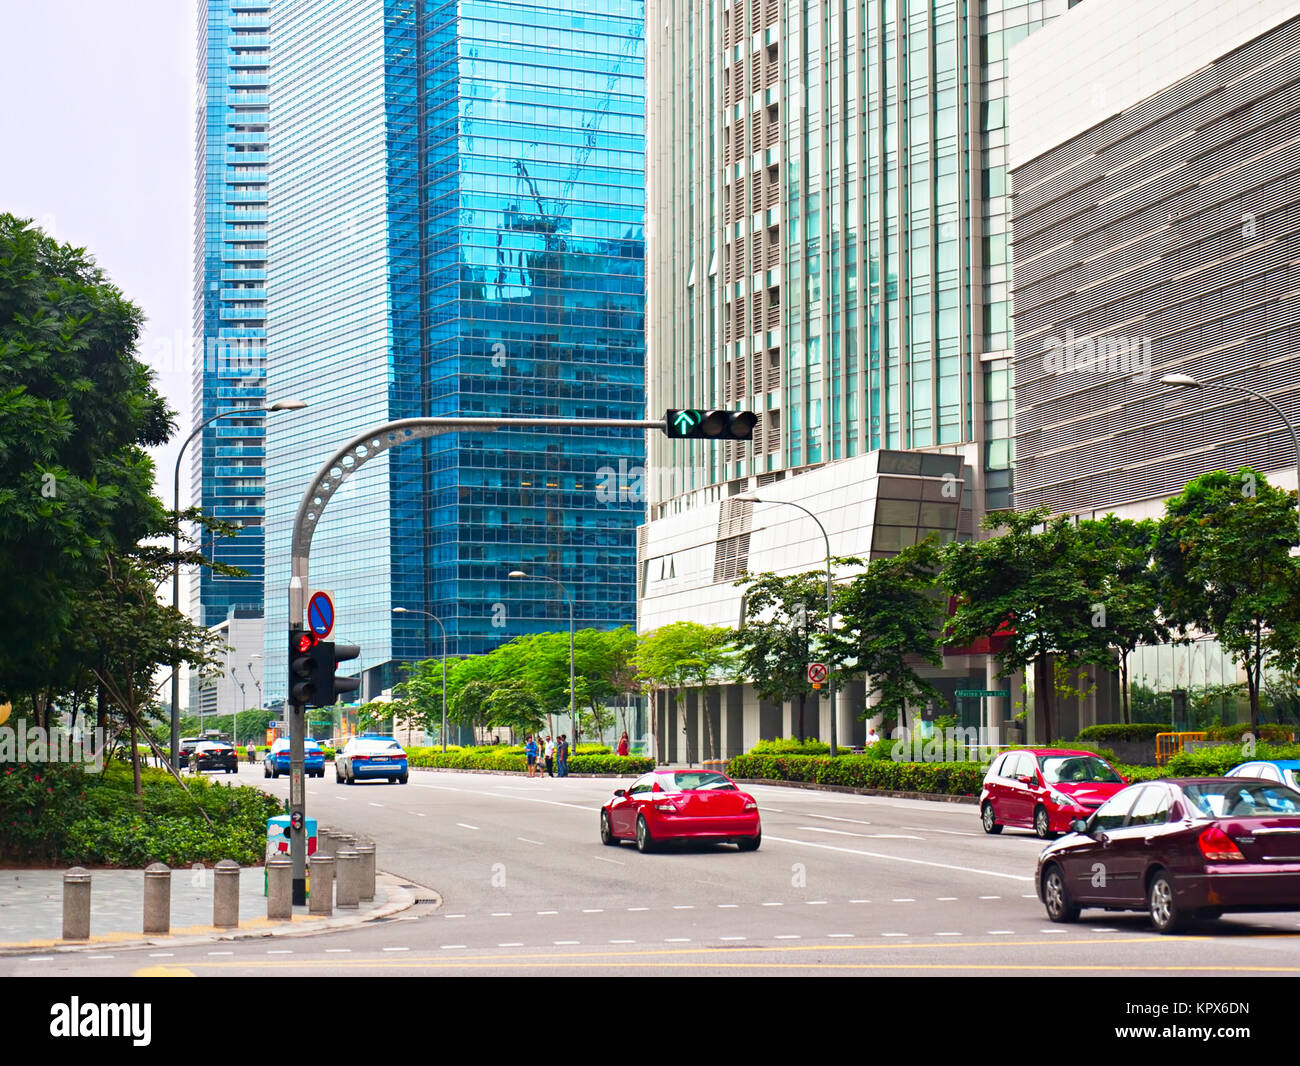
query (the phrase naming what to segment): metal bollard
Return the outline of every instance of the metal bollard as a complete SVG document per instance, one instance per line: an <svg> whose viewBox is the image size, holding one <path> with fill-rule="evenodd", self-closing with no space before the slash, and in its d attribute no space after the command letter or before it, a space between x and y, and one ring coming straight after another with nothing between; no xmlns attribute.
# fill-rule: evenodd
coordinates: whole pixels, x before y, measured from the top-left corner
<svg viewBox="0 0 1300 1066"><path fill-rule="evenodd" d="M360 856L361 875L359 897L361 901L369 902L375 900L376 888L376 845L371 842L356 845L356 850Z"/></svg>
<svg viewBox="0 0 1300 1066"><path fill-rule="evenodd" d="M319 848L310 861L310 873L312 881L312 889L309 899L309 913L330 916L333 912L333 901L335 857L327 855L322 855Z"/></svg>
<svg viewBox="0 0 1300 1066"><path fill-rule="evenodd" d="M143 932L147 935L168 935L170 930L171 870L163 863L153 863L144 871Z"/></svg>
<svg viewBox="0 0 1300 1066"><path fill-rule="evenodd" d="M284 920L292 918L292 860L287 858L273 858L267 864L268 889L267 898L267 919L272 920Z"/></svg>
<svg viewBox="0 0 1300 1066"><path fill-rule="evenodd" d="M340 909L357 909L359 904L361 866L359 853L350 848L339 851L335 858L337 863L336 906Z"/></svg>
<svg viewBox="0 0 1300 1066"><path fill-rule="evenodd" d="M91 882L92 874L82 867L74 867L65 872L63 883L63 921L62 938L66 940L84 940L90 938Z"/></svg>
<svg viewBox="0 0 1300 1066"><path fill-rule="evenodd" d="M239 927L240 866L232 860L222 860L216 864L214 880L214 896L213 925L217 927Z"/></svg>

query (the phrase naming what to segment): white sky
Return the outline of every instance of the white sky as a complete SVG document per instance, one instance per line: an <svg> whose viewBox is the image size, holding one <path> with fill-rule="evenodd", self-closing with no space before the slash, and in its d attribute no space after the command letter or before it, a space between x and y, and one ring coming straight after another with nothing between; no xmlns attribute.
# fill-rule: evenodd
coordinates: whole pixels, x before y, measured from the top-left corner
<svg viewBox="0 0 1300 1066"><path fill-rule="evenodd" d="M181 440L189 429L194 169L194 2L183 0L0 0L0 39L6 43L0 81L0 211L31 218L60 241L85 247L127 298L143 309L148 321L137 353L158 372L157 384L176 413ZM170 507L176 450L175 444L155 451L157 493ZM188 498L188 477L182 472L182 503Z"/></svg>

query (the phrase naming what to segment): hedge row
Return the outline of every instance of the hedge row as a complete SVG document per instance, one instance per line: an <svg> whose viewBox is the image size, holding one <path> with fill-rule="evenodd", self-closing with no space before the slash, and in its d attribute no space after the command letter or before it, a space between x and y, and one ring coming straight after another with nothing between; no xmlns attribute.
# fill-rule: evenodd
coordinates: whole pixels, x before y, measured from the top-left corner
<svg viewBox="0 0 1300 1066"><path fill-rule="evenodd" d="M804 739L790 738L760 739L756 745L751 749L750 754L761 755L830 755L829 744L813 738Z"/></svg>
<svg viewBox="0 0 1300 1066"><path fill-rule="evenodd" d="M1172 732L1172 725L1161 723L1106 723L1090 726L1080 731L1077 739L1085 741L1139 741L1154 740L1158 733Z"/></svg>
<svg viewBox="0 0 1300 1066"><path fill-rule="evenodd" d="M1251 730L1249 723L1237 723L1230 725L1220 725L1207 727L1205 731L1207 740L1221 740L1240 741L1253 732L1254 739L1283 744L1300 741L1300 727L1273 723L1261 723L1255 731Z"/></svg>
<svg viewBox="0 0 1300 1066"><path fill-rule="evenodd" d="M1244 762L1258 760L1300 760L1300 744L1276 745L1261 743L1251 746L1233 744L1182 752L1175 754L1163 769L1164 776L1179 777L1220 776L1233 767Z"/></svg>
<svg viewBox="0 0 1300 1066"><path fill-rule="evenodd" d="M727 773L734 778L780 780L882 790L955 795L975 795L979 792L987 767L979 763L919 763L877 759L861 755L836 757L755 755L751 754L732 758L727 765Z"/></svg>
<svg viewBox="0 0 1300 1066"><path fill-rule="evenodd" d="M454 769L464 769L503 772L527 772L527 759L522 753L461 751L444 753L436 749L408 749L409 766ZM570 773L629 775L641 774L653 769L655 765L653 760L637 756L620 756L605 754L575 754L568 759L568 769Z"/></svg>

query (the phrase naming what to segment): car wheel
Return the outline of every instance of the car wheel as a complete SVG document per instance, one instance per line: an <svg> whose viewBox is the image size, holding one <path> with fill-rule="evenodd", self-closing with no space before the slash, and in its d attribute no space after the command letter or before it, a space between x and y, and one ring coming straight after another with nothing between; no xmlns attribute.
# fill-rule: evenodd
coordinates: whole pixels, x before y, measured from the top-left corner
<svg viewBox="0 0 1300 1066"><path fill-rule="evenodd" d="M989 834L996 834L1001 833L1003 826L995 821L995 814L991 803L986 802L983 806L981 812L981 821L984 831Z"/></svg>
<svg viewBox="0 0 1300 1066"><path fill-rule="evenodd" d="M1062 870L1057 865L1050 865L1044 875L1043 882L1043 896L1048 917L1053 923L1072 923L1078 920L1081 908L1071 900Z"/></svg>
<svg viewBox="0 0 1300 1066"><path fill-rule="evenodd" d="M402 775L397 779L399 784L406 784L408 781L408 775Z"/></svg>
<svg viewBox="0 0 1300 1066"><path fill-rule="evenodd" d="M1044 806L1040 806L1036 808L1034 818L1034 828L1036 836L1040 839L1047 840L1055 839L1057 834L1052 831L1050 825L1050 817Z"/></svg>
<svg viewBox="0 0 1300 1066"><path fill-rule="evenodd" d="M740 851L747 852L755 851L760 847L761 841L761 832L751 837L740 838L737 842Z"/></svg>
<svg viewBox="0 0 1300 1066"><path fill-rule="evenodd" d="M340 772L338 767L336 766L335 771L336 769L336 783L344 783L345 779Z"/></svg>
<svg viewBox="0 0 1300 1066"><path fill-rule="evenodd" d="M270 765L264 763L264 778L270 778L271 774Z"/></svg>
<svg viewBox="0 0 1300 1066"><path fill-rule="evenodd" d="M602 843L607 846L618 846L619 840L613 835L611 826L609 820L608 813L602 810L600 821L600 834Z"/></svg>
<svg viewBox="0 0 1300 1066"><path fill-rule="evenodd" d="M354 786L357 782L354 772L349 769L346 778L346 783L351 786Z"/></svg>
<svg viewBox="0 0 1300 1066"><path fill-rule="evenodd" d="M636 826L636 842L638 850L642 853L648 853L654 850L655 846L655 842L651 836L645 819L643 815L639 815Z"/></svg>
<svg viewBox="0 0 1300 1066"><path fill-rule="evenodd" d="M1157 932L1164 934L1177 932L1186 926L1186 915L1181 912L1176 902L1174 887L1170 876L1162 869L1152 879L1148 889L1148 909L1152 923Z"/></svg>

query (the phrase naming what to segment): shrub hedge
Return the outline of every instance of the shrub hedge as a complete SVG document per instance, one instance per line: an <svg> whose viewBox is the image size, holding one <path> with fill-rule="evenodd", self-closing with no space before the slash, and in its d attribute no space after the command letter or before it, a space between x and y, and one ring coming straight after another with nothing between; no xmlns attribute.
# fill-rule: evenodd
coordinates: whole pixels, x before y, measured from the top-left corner
<svg viewBox="0 0 1300 1066"><path fill-rule="evenodd" d="M1078 741L1139 741L1154 740L1157 734L1172 731L1172 725L1160 723L1105 723L1087 727L1078 733Z"/></svg>
<svg viewBox="0 0 1300 1066"><path fill-rule="evenodd" d="M1300 740L1300 727L1273 723L1261 723L1257 730L1253 732L1255 739L1280 744L1294 743ZM1220 725L1207 727L1205 731L1207 740L1218 740L1241 741L1247 735L1252 733L1249 723L1237 723L1230 725Z"/></svg>
<svg viewBox="0 0 1300 1066"><path fill-rule="evenodd" d="M979 763L912 763L855 755L835 757L762 755L750 754L730 759L726 771L732 778L782 780L882 790L955 795L977 795L987 768Z"/></svg>
<svg viewBox="0 0 1300 1066"><path fill-rule="evenodd" d="M1163 769L1163 776L1178 777L1219 776L1240 763L1257 760L1300 760L1300 744L1288 744L1278 745L1259 743L1251 750L1237 744L1181 752L1173 756Z"/></svg>
<svg viewBox="0 0 1300 1066"><path fill-rule="evenodd" d="M793 737L789 738L761 739L748 753L755 755L829 755L830 750L829 744L813 738L809 738L803 741Z"/></svg>
<svg viewBox="0 0 1300 1066"><path fill-rule="evenodd" d="M444 754L438 749L408 749L408 761L410 766L455 769L464 769L503 772L526 772L527 763L522 751L506 750L483 752L478 748ZM568 761L569 773L628 775L645 773L655 767L654 760L637 756L619 756L608 754L573 754Z"/></svg>

